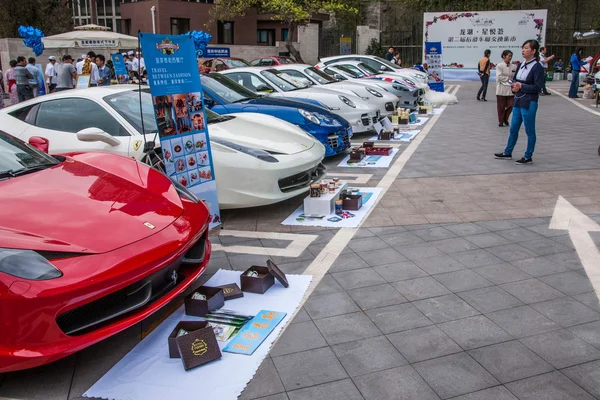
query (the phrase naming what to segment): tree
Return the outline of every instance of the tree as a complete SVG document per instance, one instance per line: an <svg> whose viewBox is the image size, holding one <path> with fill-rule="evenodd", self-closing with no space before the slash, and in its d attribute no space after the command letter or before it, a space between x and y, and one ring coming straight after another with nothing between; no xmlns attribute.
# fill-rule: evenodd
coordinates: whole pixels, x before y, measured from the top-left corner
<svg viewBox="0 0 600 400"><path fill-rule="evenodd" d="M19 25L30 26L41 29L46 36L60 33L71 30L73 24L72 11L63 0L0 0L0 37L19 37L17 32Z"/></svg>
<svg viewBox="0 0 600 400"><path fill-rule="evenodd" d="M238 17L243 17L248 9L255 8L261 14L272 15L272 19L281 21L288 26L288 35L286 43L286 47L293 57L299 62L303 63L300 52L293 45L294 35L298 27L308 24L312 16L321 13L330 13L336 15L358 14L357 8L342 0L221 0L216 2L210 12L213 20L228 20Z"/></svg>

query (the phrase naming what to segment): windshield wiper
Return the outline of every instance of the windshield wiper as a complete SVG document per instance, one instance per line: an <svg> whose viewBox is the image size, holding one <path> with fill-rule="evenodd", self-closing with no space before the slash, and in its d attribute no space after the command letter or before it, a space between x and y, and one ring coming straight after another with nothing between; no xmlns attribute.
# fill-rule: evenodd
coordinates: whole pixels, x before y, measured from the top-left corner
<svg viewBox="0 0 600 400"><path fill-rule="evenodd" d="M208 123L211 124L213 124L228 121L234 118L235 117L229 116L218 116L220 117L212 118L208 119Z"/></svg>
<svg viewBox="0 0 600 400"><path fill-rule="evenodd" d="M15 170L8 170L0 172L0 179L2 179L21 176L30 173L46 169L50 167L59 164L57 163L46 163L33 166Z"/></svg>

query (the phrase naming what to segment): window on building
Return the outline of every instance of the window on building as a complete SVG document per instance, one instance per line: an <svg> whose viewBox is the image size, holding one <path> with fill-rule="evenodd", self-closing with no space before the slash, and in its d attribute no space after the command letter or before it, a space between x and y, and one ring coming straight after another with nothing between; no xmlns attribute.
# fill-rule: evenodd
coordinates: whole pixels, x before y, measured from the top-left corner
<svg viewBox="0 0 600 400"><path fill-rule="evenodd" d="M101 26L106 26L105 23L105 19L103 18L98 18L98 25Z"/></svg>
<svg viewBox="0 0 600 400"><path fill-rule="evenodd" d="M106 14L108 16L112 16L113 14L113 1L115 1L119 4L120 0L105 0Z"/></svg>
<svg viewBox="0 0 600 400"><path fill-rule="evenodd" d="M269 46L274 46L275 44L275 30L271 29L259 29L261 30L257 30L257 43L258 45Z"/></svg>
<svg viewBox="0 0 600 400"><path fill-rule="evenodd" d="M287 28L283 28L282 31L282 41L286 41L288 38L289 33L289 29Z"/></svg>
<svg viewBox="0 0 600 400"><path fill-rule="evenodd" d="M106 21L106 26L112 31L114 31L113 19L109 18Z"/></svg>
<svg viewBox="0 0 600 400"><path fill-rule="evenodd" d="M190 20L185 18L171 18L171 33L172 35L176 35L185 34L185 33L189 32L189 24Z"/></svg>
<svg viewBox="0 0 600 400"><path fill-rule="evenodd" d="M117 24L117 27L121 26L122 33L129 35L131 34L131 19L121 19L121 24ZM117 29L118 31L120 30L118 29Z"/></svg>
<svg viewBox="0 0 600 400"><path fill-rule="evenodd" d="M104 16L105 14L105 0L96 0L97 15L100 16ZM98 25L102 25L104 24L100 24ZM109 1L111 0L107 0Z"/></svg>
<svg viewBox="0 0 600 400"><path fill-rule="evenodd" d="M234 22L228 21L218 21L217 28L218 44L234 44Z"/></svg>

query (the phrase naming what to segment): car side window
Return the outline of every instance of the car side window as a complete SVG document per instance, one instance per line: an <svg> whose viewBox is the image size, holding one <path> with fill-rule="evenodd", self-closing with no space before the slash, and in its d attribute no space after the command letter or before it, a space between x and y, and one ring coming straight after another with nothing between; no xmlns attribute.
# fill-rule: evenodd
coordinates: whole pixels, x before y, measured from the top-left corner
<svg viewBox="0 0 600 400"><path fill-rule="evenodd" d="M259 77L253 74L247 73L239 73L235 74L231 74L227 77L233 78L237 82L248 89L255 92L258 91L259 87L263 86L267 86L269 88L273 88L266 81Z"/></svg>
<svg viewBox="0 0 600 400"><path fill-rule="evenodd" d="M253 66L260 66L262 61L262 59L256 59L258 60L254 60L249 63Z"/></svg>
<svg viewBox="0 0 600 400"><path fill-rule="evenodd" d="M265 66L270 66L274 65L274 61L272 59L268 58L264 58L263 61L262 65Z"/></svg>
<svg viewBox="0 0 600 400"><path fill-rule="evenodd" d="M80 98L65 98L61 99L52 100L41 103L35 121L35 125L41 128L52 130L72 133L76 133L80 130L93 127L101 129L109 134L113 136L129 136L129 134L115 118L98 104L91 100Z"/></svg>
<svg viewBox="0 0 600 400"><path fill-rule="evenodd" d="M369 58L362 58L358 61L360 61L364 63L370 67L378 71L380 71L382 65L376 61Z"/></svg>
<svg viewBox="0 0 600 400"><path fill-rule="evenodd" d="M29 124L34 125L35 117L40 104L35 104L29 106L18 109L9 113L11 116Z"/></svg>

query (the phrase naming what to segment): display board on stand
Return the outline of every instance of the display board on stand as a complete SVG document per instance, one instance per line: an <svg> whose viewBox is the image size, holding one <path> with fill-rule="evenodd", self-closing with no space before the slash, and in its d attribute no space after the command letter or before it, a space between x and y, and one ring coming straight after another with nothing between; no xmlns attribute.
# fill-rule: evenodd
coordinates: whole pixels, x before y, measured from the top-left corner
<svg viewBox="0 0 600 400"><path fill-rule="evenodd" d="M124 60L122 54L116 53L118 54L111 54L111 58L113 62L114 69L115 75L117 79L118 84L129 84L129 77Z"/></svg>
<svg viewBox="0 0 600 400"><path fill-rule="evenodd" d="M141 46L145 57L149 83L167 176L184 186L206 203L210 210L210 228L220 224L220 217L211 145L204 106L201 81L198 73L195 48L192 39L185 35L161 35L140 33Z"/></svg>
<svg viewBox="0 0 600 400"><path fill-rule="evenodd" d="M442 42L425 42L425 61L428 67L427 74L428 72L428 83L430 88L435 91L444 92L443 67Z"/></svg>
<svg viewBox="0 0 600 400"><path fill-rule="evenodd" d="M444 12L424 13L424 22L423 43L430 42L441 42L441 46L444 50L445 68L477 68L477 64L486 49L491 49L493 59L500 61L500 55L503 50L509 49L515 54L520 54L521 46L526 40L535 39L543 46L545 41L547 10L515 10L513 11L453 12L452 13Z"/></svg>

